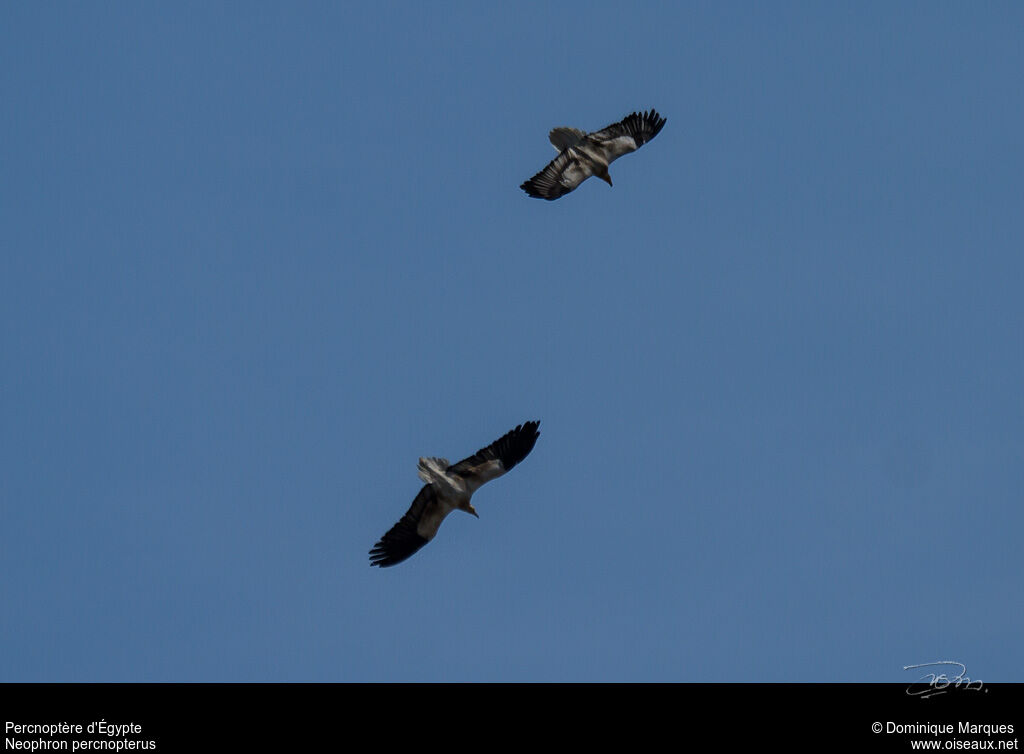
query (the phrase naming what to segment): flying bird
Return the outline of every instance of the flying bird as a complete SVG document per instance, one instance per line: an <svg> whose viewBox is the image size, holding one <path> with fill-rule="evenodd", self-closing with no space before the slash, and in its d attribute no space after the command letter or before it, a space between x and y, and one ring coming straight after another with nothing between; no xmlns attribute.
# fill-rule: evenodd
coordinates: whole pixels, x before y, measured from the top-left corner
<svg viewBox="0 0 1024 754"><path fill-rule="evenodd" d="M443 458L421 457L418 464L418 475L425 483L406 513L377 543L369 552L371 566L388 567L404 561L433 539L445 517L457 508L480 518L470 501L474 492L484 484L507 473L530 453L539 435L539 421L529 421L520 425L477 453L453 465Z"/></svg>
<svg viewBox="0 0 1024 754"><path fill-rule="evenodd" d="M531 179L522 184L521 188L531 197L554 200L575 189L587 178L596 176L613 185L607 168L616 159L638 149L657 135L667 121L653 109L645 113L633 113L622 120L601 130L588 134L578 129L569 127L556 127L549 132L549 141L560 154Z"/></svg>

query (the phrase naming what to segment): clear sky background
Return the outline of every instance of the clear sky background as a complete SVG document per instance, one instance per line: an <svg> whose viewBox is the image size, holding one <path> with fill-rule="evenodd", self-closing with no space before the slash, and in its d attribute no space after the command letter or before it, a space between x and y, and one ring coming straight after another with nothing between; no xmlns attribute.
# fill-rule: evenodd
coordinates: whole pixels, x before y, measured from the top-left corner
<svg viewBox="0 0 1024 754"><path fill-rule="evenodd" d="M0 681L457 680L913 681L903 665L943 659L964 661L972 678L1024 681L1024 493L1024 10L1019 3L307 3L18 3L0 5ZM371 569L366 551L402 515L418 490L417 456L464 457L529 418L542 420L535 451L509 475L476 493L480 520L455 512L423 551L394 569ZM612 166L614 189L595 179L554 203L530 199L517 187L555 156L546 134L556 124L595 130L648 107L669 119L657 139Z"/></svg>

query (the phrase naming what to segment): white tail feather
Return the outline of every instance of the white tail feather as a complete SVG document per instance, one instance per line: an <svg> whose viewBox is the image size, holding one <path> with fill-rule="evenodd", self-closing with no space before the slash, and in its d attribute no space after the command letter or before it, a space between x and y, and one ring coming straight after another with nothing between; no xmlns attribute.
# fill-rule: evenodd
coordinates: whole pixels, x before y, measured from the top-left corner
<svg viewBox="0 0 1024 754"><path fill-rule="evenodd" d="M436 457L420 457L418 464L418 475L423 482L429 484L441 481L447 481L446 469L451 465L447 459Z"/></svg>

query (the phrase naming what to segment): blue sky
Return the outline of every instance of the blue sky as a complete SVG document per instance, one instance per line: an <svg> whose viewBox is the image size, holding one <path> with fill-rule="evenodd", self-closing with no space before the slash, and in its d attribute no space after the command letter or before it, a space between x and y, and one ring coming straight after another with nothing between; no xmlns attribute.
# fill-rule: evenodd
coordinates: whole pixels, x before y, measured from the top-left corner
<svg viewBox="0 0 1024 754"><path fill-rule="evenodd" d="M696 3L632 5L563 2L558 4L6 3L0 9L0 345L0 647L2 681L459 680L907 681L904 665L948 658L965 663L972 678L1024 681L1021 530L1024 481L1024 100L1019 3ZM366 552L412 502L420 454L461 458L532 418L543 422L536 449L515 471L476 494L480 520L456 512L415 558L392 569L370 569ZM650 107L669 119L656 140L613 166L614 189L594 179L553 204L529 198L517 187L555 155L545 136L557 124L593 130Z"/></svg>

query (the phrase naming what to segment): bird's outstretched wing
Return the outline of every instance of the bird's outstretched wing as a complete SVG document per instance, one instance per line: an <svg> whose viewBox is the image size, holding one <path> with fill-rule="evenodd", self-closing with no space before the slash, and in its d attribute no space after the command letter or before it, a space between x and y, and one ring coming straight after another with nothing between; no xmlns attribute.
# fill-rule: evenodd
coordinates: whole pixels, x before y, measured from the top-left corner
<svg viewBox="0 0 1024 754"><path fill-rule="evenodd" d="M587 142L599 147L609 164L623 155L636 150L651 140L661 131L667 121L653 109L645 113L634 112L619 122L587 135Z"/></svg>
<svg viewBox="0 0 1024 754"><path fill-rule="evenodd" d="M423 486L406 513L377 543L369 552L371 565L383 567L392 566L405 560L419 550L433 538L445 516L445 512L438 503L434 487L429 484Z"/></svg>
<svg viewBox="0 0 1024 754"><path fill-rule="evenodd" d="M593 174L589 165L580 159L570 151L566 150L562 152L543 169L529 180L521 184L521 188L531 197L552 200L556 199L572 191Z"/></svg>
<svg viewBox="0 0 1024 754"><path fill-rule="evenodd" d="M529 421L518 426L475 454L449 467L448 472L457 474L465 480L468 488L471 493L487 482L497 478L508 472L531 452L539 436L539 421Z"/></svg>

